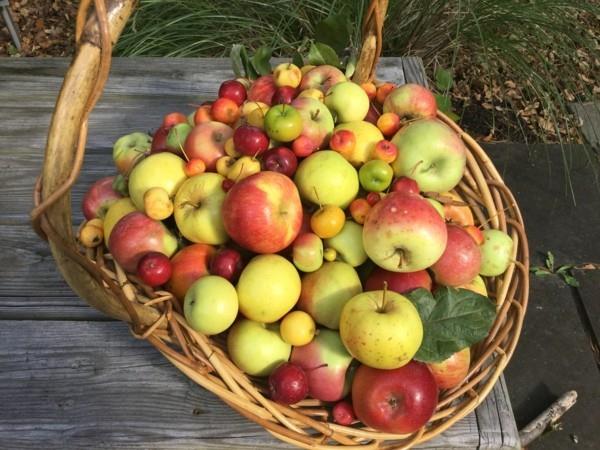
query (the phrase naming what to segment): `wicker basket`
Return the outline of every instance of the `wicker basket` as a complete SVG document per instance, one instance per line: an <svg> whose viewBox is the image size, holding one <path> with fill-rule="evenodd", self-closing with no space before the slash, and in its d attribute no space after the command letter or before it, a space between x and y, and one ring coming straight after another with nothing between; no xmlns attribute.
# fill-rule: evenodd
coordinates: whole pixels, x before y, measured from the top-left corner
<svg viewBox="0 0 600 450"><path fill-rule="evenodd" d="M221 343L200 334L189 328L182 314L181 307L169 292L150 290L125 273L100 249L86 252L77 246L72 227L70 190L80 171L86 142L88 116L100 95L109 74L111 51L134 7L135 0L94 0L95 12L89 12L91 0L82 0L77 19L77 53L67 73L57 102L49 132L42 175L35 188L36 207L32 212L33 225L39 235L48 241L58 266L73 290L91 305L112 317L129 322L135 336L149 341L176 367L197 383L215 394L245 417L256 422L280 439L304 448L323 449L338 446L369 448L408 448L436 436L472 411L489 393L511 357L519 337L527 304L529 257L522 217L514 198L490 160L478 144L442 113L437 117L458 132L468 149L466 173L456 190L468 203L481 227L500 229L511 235L515 245L510 266L502 276L486 280L490 296L497 304L497 318L487 338L475 348L468 376L460 387L441 393L437 410L427 425L409 436L391 435L366 428L340 426L328 421L329 412L321 402L309 399L291 407L276 404L263 395L263 388L245 375L230 361ZM366 13L363 32L364 40L354 81L372 80L381 48L383 22L388 1L372 0Z"/></svg>

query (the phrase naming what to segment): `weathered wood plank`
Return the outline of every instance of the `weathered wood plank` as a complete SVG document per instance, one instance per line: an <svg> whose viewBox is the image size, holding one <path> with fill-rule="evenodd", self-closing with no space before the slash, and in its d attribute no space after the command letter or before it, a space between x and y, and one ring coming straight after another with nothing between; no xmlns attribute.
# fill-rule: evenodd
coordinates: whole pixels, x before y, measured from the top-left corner
<svg viewBox="0 0 600 450"><path fill-rule="evenodd" d="M10 345L0 347L0 397L4 400L0 412L0 448L23 449L39 448L41 441L46 449L97 448L230 448L287 448L257 426L232 411L213 395L195 385L164 360L161 355L146 343L132 338L126 326L118 322L61 322L3 321L0 330L0 342L10 342ZM430 449L477 448L477 421L471 416L455 425L442 436L420 447Z"/></svg>
<svg viewBox="0 0 600 450"><path fill-rule="evenodd" d="M405 83L414 83L422 85L426 87L428 86L428 83L425 70L423 64L422 59L417 57L403 57L402 60L402 65L404 70L405 78Z"/></svg>

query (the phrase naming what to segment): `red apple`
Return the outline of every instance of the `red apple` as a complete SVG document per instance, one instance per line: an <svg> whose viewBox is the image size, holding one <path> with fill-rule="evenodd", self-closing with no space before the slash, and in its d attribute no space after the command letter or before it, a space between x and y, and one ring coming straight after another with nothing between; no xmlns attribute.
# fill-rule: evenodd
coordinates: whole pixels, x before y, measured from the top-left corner
<svg viewBox="0 0 600 450"><path fill-rule="evenodd" d="M214 120L220 122L230 125L236 122L239 118L241 113L241 109L235 101L228 98L222 97L224 98L219 98L212 104L211 108L210 113Z"/></svg>
<svg viewBox="0 0 600 450"><path fill-rule="evenodd" d="M358 368L355 374L352 386L353 407L358 418L362 423L379 431L397 434L406 434L413 433L426 424L436 410L438 399L438 388L431 372L424 363L413 361L397 369L389 370L376 369L363 365Z"/></svg>
<svg viewBox="0 0 600 450"><path fill-rule="evenodd" d="M366 197L366 199L369 204L369 205L373 206L378 202L381 200L381 194L378 192L369 192Z"/></svg>
<svg viewBox="0 0 600 450"><path fill-rule="evenodd" d="M116 262L119 263L124 270L130 273L135 273L141 258L148 253L153 252L159 252L164 254L169 257L177 250L178 242L175 236L159 221L151 219L143 213L135 211L128 214L121 218L115 225L110 234L108 246L111 253Z"/></svg>
<svg viewBox="0 0 600 450"><path fill-rule="evenodd" d="M205 244L193 244L185 247L175 254L171 260L172 274L168 284L167 289L174 294L177 299L183 300L188 289L198 278L209 274L208 268L211 257L215 254L215 247Z"/></svg>
<svg viewBox="0 0 600 450"><path fill-rule="evenodd" d="M431 91L424 87L417 84L410 83L400 86L389 93L384 100L379 100L383 105L383 109L384 113L391 112L395 113L402 119L413 119L432 118L436 117L437 111L437 104L434 96Z"/></svg>
<svg viewBox="0 0 600 450"><path fill-rule="evenodd" d="M232 188L235 183L235 181L227 178L223 180L222 185L222 189L226 192L227 192Z"/></svg>
<svg viewBox="0 0 600 450"><path fill-rule="evenodd" d="M246 100L247 94L245 86L237 80L227 80L221 84L218 93L218 97L223 98L227 98L233 100L240 107L244 102Z"/></svg>
<svg viewBox="0 0 600 450"><path fill-rule="evenodd" d="M154 133L151 146L150 153L157 153L165 151L168 151L166 141L169 132L171 127L160 126Z"/></svg>
<svg viewBox="0 0 600 450"><path fill-rule="evenodd" d="M301 135L292 142L292 149L295 155L299 158L307 157L317 150L318 146L312 139L304 135Z"/></svg>
<svg viewBox="0 0 600 450"><path fill-rule="evenodd" d="M366 217L371 209L370 203L364 198L357 198L352 201L349 206L349 211L351 216L355 222L362 225L365 221Z"/></svg>
<svg viewBox="0 0 600 450"><path fill-rule="evenodd" d="M468 347L455 353L444 361L437 363L429 363L428 366L432 373L435 379L439 389L451 389L459 386L468 374L470 363L470 350Z"/></svg>
<svg viewBox="0 0 600 450"><path fill-rule="evenodd" d="M419 187L416 181L408 177L401 176L392 183L391 192L403 192L409 194L414 194L419 195Z"/></svg>
<svg viewBox="0 0 600 450"><path fill-rule="evenodd" d="M277 172L281 173L291 178L295 172L298 164L296 155L288 147L281 146L267 150L262 156L262 164L265 170Z"/></svg>
<svg viewBox="0 0 600 450"><path fill-rule="evenodd" d="M393 83L387 82L386 82L377 87L376 95L376 99L379 104L384 104L384 101L393 90L396 89L397 85Z"/></svg>
<svg viewBox="0 0 600 450"><path fill-rule="evenodd" d="M205 172L206 166L203 160L198 158L190 159L186 164L184 168L184 173L185 171L186 176L191 177Z"/></svg>
<svg viewBox="0 0 600 450"><path fill-rule="evenodd" d="M302 222L303 210L298 191L293 181L285 175L276 172L266 171L254 174L236 183L227 194L222 207L222 214L225 228L229 236L241 246L256 253L276 253L284 249L291 244L298 234Z"/></svg>
<svg viewBox="0 0 600 450"><path fill-rule="evenodd" d="M210 260L210 273L225 278L232 283L236 282L244 266L244 263L239 252L234 249L225 248L218 251Z"/></svg>
<svg viewBox="0 0 600 450"><path fill-rule="evenodd" d="M314 88L321 90L323 93L327 93L332 86L340 82L346 81L346 77L340 70L333 66L329 65L321 65L313 68L304 74L300 83L299 90L302 91L307 89Z"/></svg>
<svg viewBox="0 0 600 450"><path fill-rule="evenodd" d="M189 134L185 142L184 149L186 155L188 159L193 159L198 158L203 160L208 171L214 171L216 166L216 161L223 156L225 156L225 143L233 134L232 128L225 124L214 121L209 122L205 122L195 126Z"/></svg>
<svg viewBox="0 0 600 450"><path fill-rule="evenodd" d="M461 227L456 225L447 224L447 233L448 237L445 251L436 263L431 266L435 279L436 283L448 286L458 286L468 283L478 275L481 267L481 250L470 234Z"/></svg>
<svg viewBox="0 0 600 450"><path fill-rule="evenodd" d="M387 163L391 163L397 158L398 154L398 150L395 144L387 140L382 140L377 143L373 149L372 154L372 159L378 159L382 160Z"/></svg>
<svg viewBox="0 0 600 450"><path fill-rule="evenodd" d="M368 256L379 266L392 272L413 272L428 268L442 256L447 242L447 231L445 223L441 216L431 204L421 196L402 192L391 192L374 205L366 218L363 229L363 246Z"/></svg>
<svg viewBox="0 0 600 450"><path fill-rule="evenodd" d="M150 252L142 257L138 263L137 272L141 280L146 284L152 287L160 286L166 283L171 276L172 272L171 264L169 258L164 254L157 252Z"/></svg>
<svg viewBox="0 0 600 450"><path fill-rule="evenodd" d="M304 369L308 378L309 394L312 398L324 401L337 401L341 399L347 394L348 386L346 380L352 358L345 348L337 331L322 328L309 344L301 346L294 346L290 358L291 362L300 366Z"/></svg>
<svg viewBox="0 0 600 450"><path fill-rule="evenodd" d="M266 151L269 145L269 139L266 133L260 128L248 125L241 125L240 127L236 128L233 134L233 138L235 149L242 154L249 156L257 156Z"/></svg>
<svg viewBox="0 0 600 450"><path fill-rule="evenodd" d="M365 82L367 83L362 83L361 86L366 93L370 101L374 100L376 96L376 87L374 83L372 82Z"/></svg>
<svg viewBox="0 0 600 450"><path fill-rule="evenodd" d="M291 104L295 97L297 93L297 89L293 87L289 86L282 86L278 87L272 99L272 105L281 104Z"/></svg>
<svg viewBox="0 0 600 450"><path fill-rule="evenodd" d="M356 421L356 416L353 408L351 403L346 400L342 400L335 404L332 411L333 418L335 423L346 426L350 425Z"/></svg>
<svg viewBox="0 0 600 450"><path fill-rule="evenodd" d="M194 124L197 125L201 123L213 121L214 120L212 116L211 115L211 109L212 105L203 105L199 107L198 108L194 114Z"/></svg>
<svg viewBox="0 0 600 450"><path fill-rule="evenodd" d="M91 185L85 194L82 201L82 209L85 219L90 220L96 218L103 218L110 206L117 200L123 196L112 187L115 180L116 176L110 176L99 179Z"/></svg>
<svg viewBox="0 0 600 450"><path fill-rule="evenodd" d="M248 100L255 102L261 102L271 106L273 97L277 89L277 87L274 82L272 75L266 75L260 77L253 82L248 93Z"/></svg>
<svg viewBox="0 0 600 450"><path fill-rule="evenodd" d="M371 103L369 109L365 118L364 121L368 122L376 126L379 118L381 114L377 107L374 103Z"/></svg>
<svg viewBox="0 0 600 450"><path fill-rule="evenodd" d="M431 292L432 286L432 281L430 276L426 270L422 270L414 272L407 272L403 273L395 272L391 272L381 268L376 267L367 279L365 283L365 291L370 291L383 290L385 281L387 284L387 289L402 294L406 293L418 288L424 288Z"/></svg>
<svg viewBox="0 0 600 450"><path fill-rule="evenodd" d="M401 125L400 117L396 114L392 112L388 112L383 114L378 118L377 122L377 126L385 137L389 138L395 134L399 129Z"/></svg>
<svg viewBox="0 0 600 450"><path fill-rule="evenodd" d="M331 137L329 145L331 149L338 152L347 159L349 159L353 152L356 146L356 136L351 130L342 129L333 133Z"/></svg>
<svg viewBox="0 0 600 450"><path fill-rule="evenodd" d="M309 389L307 376L304 370L298 365L291 363L284 363L279 366L269 375L268 382L270 397L273 401L283 404L294 404L304 399L308 394Z"/></svg>
<svg viewBox="0 0 600 450"><path fill-rule="evenodd" d="M175 125L181 123L186 123L187 121L187 117L183 114L178 112L174 112L166 115L163 119L163 121L162 126L166 128L170 128Z"/></svg>

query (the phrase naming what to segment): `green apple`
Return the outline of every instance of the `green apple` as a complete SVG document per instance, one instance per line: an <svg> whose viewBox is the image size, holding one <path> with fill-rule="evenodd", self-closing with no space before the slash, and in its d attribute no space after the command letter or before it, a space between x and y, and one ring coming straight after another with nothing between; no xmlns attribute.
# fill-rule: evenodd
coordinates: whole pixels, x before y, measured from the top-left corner
<svg viewBox="0 0 600 450"><path fill-rule="evenodd" d="M288 361L291 351L291 345L285 342L280 336L278 323L269 325L246 319L239 319L230 329L227 339L227 346L228 354L236 365L243 371L249 375L256 376L267 376L281 363Z"/></svg>
<svg viewBox="0 0 600 450"><path fill-rule="evenodd" d="M221 210L226 194L222 187L224 177L216 173L206 172L187 179L180 187L175 197L174 206L174 214L177 227L185 238L193 242L217 245L225 243L228 239L221 214Z"/></svg>
<svg viewBox="0 0 600 450"><path fill-rule="evenodd" d="M152 141L152 137L145 133L139 132L135 132L121 137L114 143L112 157L118 172L124 175L128 175L136 164L150 151Z"/></svg>
<svg viewBox="0 0 600 450"><path fill-rule="evenodd" d="M237 286L238 297L240 306L240 312L249 319L266 323L271 323L277 321L293 308L299 298L301 289L301 282L300 277L294 265L282 256L274 254L257 255L248 263L241 273Z"/></svg>
<svg viewBox="0 0 600 450"><path fill-rule="evenodd" d="M128 186L131 199L138 210L144 211L144 195L150 188L157 187L162 187L172 199L181 185L187 178L184 170L185 166L185 161L180 157L168 152L163 152L150 155L135 166L131 172Z"/></svg>
<svg viewBox="0 0 600 450"><path fill-rule="evenodd" d="M398 147L398 157L393 161L392 166L397 177L408 176L416 181L421 191L442 193L451 190L458 184L464 173L466 162L466 148L458 134L442 122L436 119L421 119L409 123L401 128L391 140Z"/></svg>
<svg viewBox="0 0 600 450"><path fill-rule="evenodd" d="M325 262L322 267L314 272L304 275L302 279L302 288L300 298L298 302L298 308L310 314L316 322L331 329L339 329L339 322L342 309L346 302L362 291L362 286L358 275L354 268L345 262Z"/></svg>
<svg viewBox="0 0 600 450"><path fill-rule="evenodd" d="M329 150L315 152L303 160L299 165L294 178L302 199L317 205L335 205L344 209L357 195L359 188L358 174L352 165L337 152Z"/></svg>
<svg viewBox="0 0 600 450"><path fill-rule="evenodd" d="M168 149L173 151L180 152L184 145L187 137L192 130L192 126L188 123L180 123L173 126L169 131L167 135L166 141L166 145Z"/></svg>
<svg viewBox="0 0 600 450"><path fill-rule="evenodd" d="M423 336L423 326L418 311L408 298L393 291L385 291L381 290L364 292L355 296L346 303L342 311L340 321L340 335L345 346L351 355L365 365L379 369L395 369L407 364L417 352L422 342Z"/></svg>
<svg viewBox="0 0 600 450"><path fill-rule="evenodd" d="M110 206L105 215L103 222L103 233L106 246L108 247L109 237L112 230L119 220L126 215L137 210L129 197L125 197L118 200Z"/></svg>
<svg viewBox="0 0 600 450"><path fill-rule="evenodd" d="M445 213L443 205L438 201L434 199L429 198L425 198L435 209L440 215L444 220L445 218Z"/></svg>
<svg viewBox="0 0 600 450"><path fill-rule="evenodd" d="M326 94L324 100L325 105L330 109L336 118L336 122L347 122L362 121L366 116L368 112L370 104L369 99L364 89L359 85L351 81L345 81L336 84L331 87Z"/></svg>
<svg viewBox="0 0 600 450"><path fill-rule="evenodd" d="M481 263L480 274L484 276L498 276L505 272L511 262L513 249L513 241L511 237L502 231L493 229L483 230L484 242L481 246Z"/></svg>
<svg viewBox="0 0 600 450"><path fill-rule="evenodd" d="M296 109L290 105L280 104L271 107L267 112L264 120L265 130L268 136L275 141L284 142L290 142L297 138L301 134L303 127L303 122L302 117Z"/></svg>
<svg viewBox="0 0 600 450"><path fill-rule="evenodd" d="M207 275L199 279L192 284L185 295L184 306L184 313L186 320L191 327L195 330L206 335L212 335L220 333L229 328L234 322L238 312L238 300L235 288L229 281L222 277L211 275Z"/></svg>
<svg viewBox="0 0 600 450"><path fill-rule="evenodd" d="M339 125L334 129L334 133L340 130L349 130L354 134L356 142L353 150L350 154L344 156L355 166L359 166L363 164L371 158L377 143L384 139L384 137L380 130L373 124L365 121L355 121L353 122L343 123Z"/></svg>
<svg viewBox="0 0 600 450"><path fill-rule="evenodd" d="M336 236L325 240L326 247L334 249L337 253L337 258L349 264L354 267L360 266L366 261L368 257L363 246L363 227L352 220L347 220L342 229Z"/></svg>
<svg viewBox="0 0 600 450"><path fill-rule="evenodd" d="M313 272L321 267L323 263L323 243L320 237L313 233L302 233L294 241L292 251L292 258L295 266L300 270L304 272Z"/></svg>
<svg viewBox="0 0 600 450"><path fill-rule="evenodd" d="M373 192L381 192L388 188L391 183L394 173L392 167L384 161L379 159L375 159L367 162L359 168L359 180L361 185L366 191Z"/></svg>

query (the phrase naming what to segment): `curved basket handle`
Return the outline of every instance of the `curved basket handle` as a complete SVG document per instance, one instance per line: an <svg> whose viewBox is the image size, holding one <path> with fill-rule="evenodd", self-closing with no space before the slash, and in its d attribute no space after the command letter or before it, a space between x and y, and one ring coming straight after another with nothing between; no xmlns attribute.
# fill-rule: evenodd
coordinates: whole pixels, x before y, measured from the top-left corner
<svg viewBox="0 0 600 450"><path fill-rule="evenodd" d="M383 35L383 27L388 5L388 0L371 0L364 16L362 33L363 43L355 72L352 80L360 84L366 82L374 81L377 64L382 51Z"/></svg>
<svg viewBox="0 0 600 450"><path fill-rule="evenodd" d="M95 11L87 18L91 0L82 0L78 11L76 33L77 43L76 54L66 75L55 107L50 126L41 178L36 185L35 200L36 205L31 214L34 229L43 237L48 239L54 258L64 278L77 294L97 309L116 319L128 321L133 321L134 325L150 325L159 318L159 313L153 308L142 306L127 300L119 286L104 274L102 270L78 252L72 230L70 189L79 175L85 151L88 117L100 96L109 72L112 44L116 42L135 6L136 0L94 0ZM103 284L107 284L110 290L106 290Z"/></svg>

